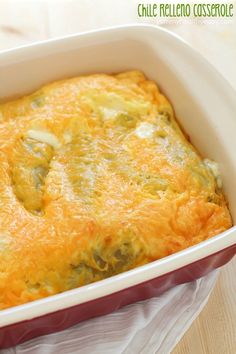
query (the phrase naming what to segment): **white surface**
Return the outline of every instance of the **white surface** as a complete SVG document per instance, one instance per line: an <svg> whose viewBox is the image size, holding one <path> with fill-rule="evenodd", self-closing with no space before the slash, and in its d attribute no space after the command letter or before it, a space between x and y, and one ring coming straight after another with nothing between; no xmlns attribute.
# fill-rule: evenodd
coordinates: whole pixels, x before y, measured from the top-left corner
<svg viewBox="0 0 236 354"><path fill-rule="evenodd" d="M233 217L236 217L235 180L231 177L235 175L236 165L236 141L235 137L236 125L235 115L236 107L235 94L231 88L207 62L183 42L168 32L152 26L143 26L139 25L95 32L44 43L0 54L0 73L4 88L0 90L1 95L21 94L32 90L43 83L62 77L74 76L79 73L89 72L120 71L136 66L157 82L171 100L181 122L189 134L193 142L204 155L214 159L220 163L222 177L226 187ZM213 238L170 256L105 280L57 295L13 308L1 311L0 318L0 326L6 325L52 312L107 295L167 273L219 251L236 243L236 225L229 230Z"/></svg>
<svg viewBox="0 0 236 354"><path fill-rule="evenodd" d="M183 334L188 328L204 306L215 284L217 277L218 271L214 271L209 275L197 281L175 287L164 294L160 297L130 305L112 314L87 321L73 327L65 331L37 338L13 348L2 351L2 354L54 354L52 353L62 354L66 353L73 354L161 354L167 354L171 351Z"/></svg>
<svg viewBox="0 0 236 354"><path fill-rule="evenodd" d="M140 18L137 15L137 3L153 3L157 0L142 1L136 0L0 0L0 49L5 49L32 42L36 40L42 40L84 31L98 29L102 27L112 26L130 23L146 23L154 25L160 25L177 33L208 59L224 76L236 89L236 13L232 20L224 21L204 20L199 23L195 22L191 19L187 23L180 19L174 19ZM217 2L225 2L229 1L236 4L235 0L219 0ZM179 0L162 0L162 2L176 2ZM202 0L195 0L194 2L202 2Z"/></svg>
<svg viewBox="0 0 236 354"><path fill-rule="evenodd" d="M141 304L130 305L134 309L129 312L131 319L126 321L122 321L126 308L114 314L98 319L89 321L75 327L69 331L37 339L22 345L15 349L7 350L6 353L56 353L101 353L97 348L101 349L101 345L105 342L104 353L120 353L129 341L136 346L140 340L144 343L145 338L153 336L151 340L152 345L147 348L143 346L143 354L153 353L159 349L158 353L166 354L159 345L160 333L167 334L166 341L169 349L179 339L203 306L210 290L213 286L215 275L210 275L200 284L198 292L189 293L186 287L194 289L197 284L193 283L183 286L180 299L172 303L177 305L171 308L175 313L183 314L176 323L172 322L172 313L165 321L171 326L160 331L159 325L164 312L159 312L161 299L154 299ZM74 0L58 1L55 7L55 1L13 1L7 0L9 6L5 7L6 0L0 0L0 25L2 25L0 35L0 49L11 48L20 44L26 44L30 42L72 33L94 29L101 27L136 22L156 23L154 19L138 19L134 11L136 0L99 0L99 7L98 1L90 0ZM223 25L207 23L199 25L195 24L184 25L180 23L168 23L163 20L162 25L179 34L208 59L236 89L236 16L233 23ZM116 343L109 341L110 335L117 333L117 339ZM138 326L133 318L139 318L139 325L144 328L137 330ZM182 298L187 300L189 307L182 306ZM123 353L134 354L133 346ZM165 293L162 297L163 301L170 299ZM85 331L88 335L81 338ZM113 324L114 317L118 322ZM90 342L94 346L91 351ZM188 321L185 315L189 314ZM76 348L73 352L70 348ZM81 352L79 345L83 348ZM90 328L91 332L86 332ZM106 321L103 326L104 318Z"/></svg>

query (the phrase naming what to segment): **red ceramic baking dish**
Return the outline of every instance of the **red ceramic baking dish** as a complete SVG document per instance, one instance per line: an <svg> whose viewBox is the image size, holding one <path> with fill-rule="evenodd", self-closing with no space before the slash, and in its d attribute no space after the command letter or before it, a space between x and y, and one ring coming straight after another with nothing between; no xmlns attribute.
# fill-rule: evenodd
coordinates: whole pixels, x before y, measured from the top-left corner
<svg viewBox="0 0 236 354"><path fill-rule="evenodd" d="M225 192L234 222L236 218L236 185L235 181L236 171L236 98L235 93L228 83L197 53L178 37L158 27L143 25L130 25L85 33L39 43L0 53L0 75L1 79L0 96L2 100L32 92L42 85L51 81L83 74L104 72L111 73L134 69L142 70L150 78L156 81L162 90L172 102L179 120L202 155L217 161L219 164ZM0 348L6 348L40 335L62 330L79 322L93 317L106 314L133 302L156 296L176 285L194 280L227 263L236 254L236 225L225 232L199 244L165 258L98 282L30 303L0 311Z"/></svg>

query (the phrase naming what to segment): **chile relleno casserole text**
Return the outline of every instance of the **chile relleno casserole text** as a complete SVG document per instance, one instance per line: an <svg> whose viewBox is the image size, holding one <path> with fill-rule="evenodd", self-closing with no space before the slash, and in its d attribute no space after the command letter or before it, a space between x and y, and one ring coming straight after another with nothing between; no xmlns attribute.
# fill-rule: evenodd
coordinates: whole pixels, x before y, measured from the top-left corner
<svg viewBox="0 0 236 354"><path fill-rule="evenodd" d="M100 74L70 79L53 83L44 87L32 95L0 105L0 309L28 302L99 280L166 256L209 238L231 227L231 218L223 195L216 163L207 159L203 160L181 131L175 120L171 105L159 91L155 83L149 81L138 70L116 75L104 75Z"/></svg>

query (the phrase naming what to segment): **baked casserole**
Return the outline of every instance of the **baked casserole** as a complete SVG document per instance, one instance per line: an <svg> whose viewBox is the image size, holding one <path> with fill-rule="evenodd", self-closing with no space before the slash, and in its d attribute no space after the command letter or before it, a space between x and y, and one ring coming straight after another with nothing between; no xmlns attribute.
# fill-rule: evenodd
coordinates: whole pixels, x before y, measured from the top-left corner
<svg viewBox="0 0 236 354"><path fill-rule="evenodd" d="M203 159L191 144L176 122L171 104L160 92L155 83L146 79L141 72L134 71L115 75L100 74L73 78L49 84L31 95L0 105L0 310L61 292L111 276L161 258L200 242L230 228L232 224L231 218L223 192L217 164L209 159Z"/></svg>

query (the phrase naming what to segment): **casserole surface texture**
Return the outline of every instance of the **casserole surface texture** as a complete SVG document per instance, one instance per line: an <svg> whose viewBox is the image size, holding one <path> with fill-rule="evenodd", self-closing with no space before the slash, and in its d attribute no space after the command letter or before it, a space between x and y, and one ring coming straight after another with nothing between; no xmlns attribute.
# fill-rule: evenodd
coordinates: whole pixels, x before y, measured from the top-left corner
<svg viewBox="0 0 236 354"><path fill-rule="evenodd" d="M155 83L146 79L141 72L132 71L115 75L98 74L70 79L49 84L33 94L11 102L0 104L0 309L28 302L99 280L166 256L195 244L224 231L233 224L223 195L217 164L207 159L202 159L178 126L170 103L160 92Z"/></svg>

